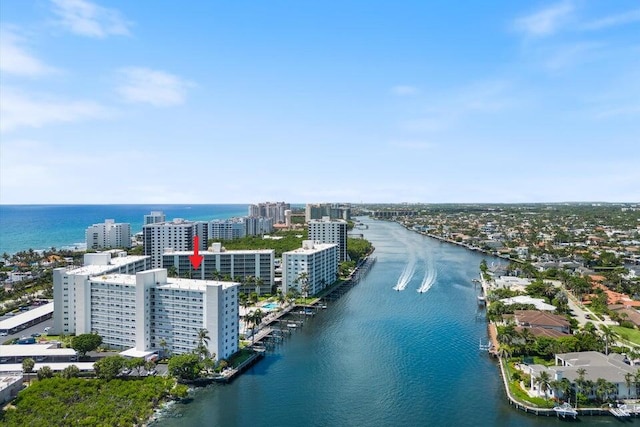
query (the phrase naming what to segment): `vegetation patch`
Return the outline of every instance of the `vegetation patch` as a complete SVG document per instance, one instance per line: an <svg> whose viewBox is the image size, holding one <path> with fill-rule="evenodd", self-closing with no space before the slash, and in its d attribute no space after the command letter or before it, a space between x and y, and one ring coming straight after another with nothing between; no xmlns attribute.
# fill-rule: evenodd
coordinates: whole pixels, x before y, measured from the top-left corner
<svg viewBox="0 0 640 427"><path fill-rule="evenodd" d="M86 379L74 378L68 379L54 377L32 383L28 388L20 392L15 402L15 407L4 412L0 420L2 425L40 427L71 425L82 426L129 426L142 424L152 415L154 408L173 393L175 383L173 379L162 377L148 377L137 379L115 379L108 381L100 379Z"/></svg>

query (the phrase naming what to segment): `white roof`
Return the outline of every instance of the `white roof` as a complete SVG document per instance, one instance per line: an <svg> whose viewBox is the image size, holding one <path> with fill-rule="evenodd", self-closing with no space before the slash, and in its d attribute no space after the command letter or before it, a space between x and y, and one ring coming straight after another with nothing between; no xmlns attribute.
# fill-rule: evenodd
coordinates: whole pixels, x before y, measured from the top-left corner
<svg viewBox="0 0 640 427"><path fill-rule="evenodd" d="M56 348L52 347L52 344L16 344L14 345L0 345L0 357L24 357L53 356L76 356L76 351L71 348Z"/></svg>
<svg viewBox="0 0 640 427"><path fill-rule="evenodd" d="M145 259L150 259L150 256L134 255L128 255L121 257L114 257L110 259L109 264L92 264L68 270L65 274L70 274L79 275L83 274L92 275L98 275L118 268L122 266L136 262Z"/></svg>
<svg viewBox="0 0 640 427"><path fill-rule="evenodd" d="M499 300L505 304L505 305L509 305L517 303L522 304L533 304L537 310L548 311L555 311L556 307L552 305L545 303L543 299L537 298L533 298L529 296L524 295L507 298Z"/></svg>
<svg viewBox="0 0 640 427"><path fill-rule="evenodd" d="M0 330L7 330L16 327L40 317L50 313L53 313L54 309L54 304L55 303L51 302L30 310L16 315L11 318L0 321Z"/></svg>
<svg viewBox="0 0 640 427"><path fill-rule="evenodd" d="M49 367L54 371L61 371L67 367L73 365L77 366L81 371L94 371L94 362L74 362L52 363L48 363L35 363L34 367L32 372L36 373L39 369L45 366ZM23 372L22 363L17 364L0 364L0 372Z"/></svg>
<svg viewBox="0 0 640 427"><path fill-rule="evenodd" d="M119 353L120 355L125 357L140 358L140 357L144 358L154 354L156 353L153 351L142 351L138 350L135 348L130 348Z"/></svg>

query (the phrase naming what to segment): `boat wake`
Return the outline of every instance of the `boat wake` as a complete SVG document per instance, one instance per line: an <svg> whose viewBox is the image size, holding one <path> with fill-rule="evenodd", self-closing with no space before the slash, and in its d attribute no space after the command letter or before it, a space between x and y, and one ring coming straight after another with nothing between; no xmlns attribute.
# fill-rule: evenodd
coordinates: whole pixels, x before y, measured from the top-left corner
<svg viewBox="0 0 640 427"><path fill-rule="evenodd" d="M420 293L424 293L428 291L434 284L437 277L437 271L434 265L429 265L425 267L425 272L421 286L416 291ZM434 263L429 263L432 264Z"/></svg>
<svg viewBox="0 0 640 427"><path fill-rule="evenodd" d="M412 261L408 262L398 279L397 284L392 288L398 292L404 290L411 279L414 276L416 267L415 260L410 260Z"/></svg>

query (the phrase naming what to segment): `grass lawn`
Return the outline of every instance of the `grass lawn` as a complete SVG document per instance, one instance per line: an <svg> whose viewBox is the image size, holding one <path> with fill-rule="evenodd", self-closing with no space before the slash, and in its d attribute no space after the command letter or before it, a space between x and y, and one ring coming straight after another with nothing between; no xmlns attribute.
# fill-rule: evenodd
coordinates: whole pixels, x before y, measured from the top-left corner
<svg viewBox="0 0 640 427"><path fill-rule="evenodd" d="M635 344L640 345L640 330L627 328L620 326L611 326L611 329L615 331L620 337Z"/></svg>

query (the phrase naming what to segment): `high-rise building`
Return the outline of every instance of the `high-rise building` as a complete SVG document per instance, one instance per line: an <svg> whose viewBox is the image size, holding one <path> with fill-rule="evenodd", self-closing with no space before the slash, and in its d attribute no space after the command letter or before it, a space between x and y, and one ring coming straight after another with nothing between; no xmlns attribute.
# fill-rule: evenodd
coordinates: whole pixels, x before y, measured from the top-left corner
<svg viewBox="0 0 640 427"><path fill-rule="evenodd" d="M203 250L207 248L208 241L208 223L204 222L193 222L178 218L170 222L154 223L143 226L143 237L144 251L145 255L151 256L151 268L160 268L162 265L162 254L168 249L180 251L193 251L194 236L199 236L199 250Z"/></svg>
<svg viewBox="0 0 640 427"><path fill-rule="evenodd" d="M76 324L75 332L79 334L95 332L103 338L103 344L113 349L132 350L137 354L156 351L165 346L171 353L178 354L190 352L198 347L198 331L206 328L209 338L206 349L218 359L227 358L238 350L238 283L168 278L166 269L155 269L131 274L105 273L87 276L77 285L75 311Z"/></svg>
<svg viewBox="0 0 640 427"><path fill-rule="evenodd" d="M332 219L336 219L351 220L351 209L350 205L346 205L331 203L320 203L318 204L307 204L305 208L305 222L308 222L313 219L320 219L326 216Z"/></svg>
<svg viewBox="0 0 640 427"><path fill-rule="evenodd" d="M209 249L199 253L204 257L198 269L193 269L189 259L191 252L179 251L168 251L163 254L163 268L180 277L189 277L194 279L213 280L234 280L240 282L240 292L247 294L254 292L259 294L272 293L272 288L274 284L274 269L275 253L274 249L250 250L225 250L220 243L213 243Z"/></svg>
<svg viewBox="0 0 640 427"><path fill-rule="evenodd" d="M340 262L348 260L347 245L347 237L348 225L345 220L332 220L328 217L324 217L319 220L310 220L308 223L308 240L317 241L321 243L334 243L338 245L338 253Z"/></svg>
<svg viewBox="0 0 640 427"><path fill-rule="evenodd" d="M151 213L144 216L143 226L146 225L165 222L166 218L165 214L161 211L151 211Z"/></svg>
<svg viewBox="0 0 640 427"><path fill-rule="evenodd" d="M208 229L208 238L218 240L229 240L242 238L247 235L247 225L244 218L231 218L224 220L212 220L207 223Z"/></svg>
<svg viewBox="0 0 640 427"><path fill-rule="evenodd" d="M248 211L249 217L265 217L273 219L275 224L285 223L285 216L284 212L291 209L289 203L281 202L266 202L264 203L260 203L257 205L249 205Z"/></svg>
<svg viewBox="0 0 640 427"><path fill-rule="evenodd" d="M262 217L245 217L246 231L246 235L250 236L254 236L266 234L273 232L273 228L274 221L272 218Z"/></svg>
<svg viewBox="0 0 640 427"><path fill-rule="evenodd" d="M106 219L104 223L94 224L87 228L85 234L86 245L87 249L123 248L127 248L131 247L131 227L129 223L116 223L114 219Z"/></svg>
<svg viewBox="0 0 640 427"><path fill-rule="evenodd" d="M290 290L295 289L303 295L314 295L326 287L334 283L337 279L338 265L338 246L335 244L322 244L308 240L304 240L301 248L282 253L283 278L282 276L282 290L286 293Z"/></svg>
<svg viewBox="0 0 640 427"><path fill-rule="evenodd" d="M88 253L84 255L84 266L72 269L62 268L53 269L54 322L52 331L58 334L76 334L76 304L81 303L80 313L84 306L82 299L77 295L78 290L83 288L90 276L94 276L115 273L133 274L148 269L150 265L150 256L132 256L123 251L114 250L98 253Z"/></svg>

